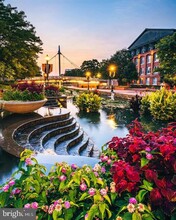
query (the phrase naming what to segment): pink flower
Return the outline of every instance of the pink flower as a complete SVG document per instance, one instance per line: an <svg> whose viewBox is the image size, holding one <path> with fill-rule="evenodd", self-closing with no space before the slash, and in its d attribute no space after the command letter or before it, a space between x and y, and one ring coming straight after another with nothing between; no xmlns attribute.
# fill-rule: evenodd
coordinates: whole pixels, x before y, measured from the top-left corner
<svg viewBox="0 0 176 220"><path fill-rule="evenodd" d="M32 204L31 202L31 208L36 209L38 208L38 203L37 202L33 202Z"/></svg>
<svg viewBox="0 0 176 220"><path fill-rule="evenodd" d="M109 166L112 162L112 160L110 159L109 160L108 158L107 163Z"/></svg>
<svg viewBox="0 0 176 220"><path fill-rule="evenodd" d="M90 188L88 192L90 196L94 196L96 192L94 188Z"/></svg>
<svg viewBox="0 0 176 220"><path fill-rule="evenodd" d="M146 156L147 159L149 160L153 159L153 155L149 153L147 153Z"/></svg>
<svg viewBox="0 0 176 220"><path fill-rule="evenodd" d="M132 196L129 200L129 203L133 204L137 204L137 200L133 197Z"/></svg>
<svg viewBox="0 0 176 220"><path fill-rule="evenodd" d="M66 173L66 171L67 171L65 167L63 167L61 171L62 173Z"/></svg>
<svg viewBox="0 0 176 220"><path fill-rule="evenodd" d="M133 213L135 210L135 206L131 203L130 202L127 206L127 208L128 212Z"/></svg>
<svg viewBox="0 0 176 220"><path fill-rule="evenodd" d="M31 205L28 203L24 205L24 208L28 208L27 209L31 208Z"/></svg>
<svg viewBox="0 0 176 220"><path fill-rule="evenodd" d="M31 158L26 158L25 162L27 166L28 164L29 166L32 165L32 162Z"/></svg>
<svg viewBox="0 0 176 220"><path fill-rule="evenodd" d="M60 181L65 181L66 180L66 176L64 175L62 175L59 177Z"/></svg>
<svg viewBox="0 0 176 220"><path fill-rule="evenodd" d="M62 209L62 205L61 204L57 204L55 208L56 211L61 211Z"/></svg>
<svg viewBox="0 0 176 220"><path fill-rule="evenodd" d="M65 208L68 209L70 208L70 202L69 201L65 201L64 204Z"/></svg>
<svg viewBox="0 0 176 220"><path fill-rule="evenodd" d="M107 156L102 156L101 159L102 162L104 162L108 161L109 157Z"/></svg>
<svg viewBox="0 0 176 220"><path fill-rule="evenodd" d="M98 172L94 172L95 176L98 177L99 176Z"/></svg>
<svg viewBox="0 0 176 220"><path fill-rule="evenodd" d="M9 185L7 184L5 185L4 186L2 189L5 193L6 192L9 190Z"/></svg>
<svg viewBox="0 0 176 220"><path fill-rule="evenodd" d="M151 150L151 148L150 147L146 147L145 150L145 151L150 152Z"/></svg>
<svg viewBox="0 0 176 220"><path fill-rule="evenodd" d="M105 173L106 171L105 167L102 167L101 170L102 173Z"/></svg>
<svg viewBox="0 0 176 220"><path fill-rule="evenodd" d="M9 181L8 185L9 183L9 186L12 186L16 183L14 182L16 181L13 180Z"/></svg>
<svg viewBox="0 0 176 220"><path fill-rule="evenodd" d="M105 189L101 189L100 192L101 195L103 196L107 195L107 190Z"/></svg>
<svg viewBox="0 0 176 220"><path fill-rule="evenodd" d="M17 188L13 190L12 193L12 194L16 195L14 194L18 194L22 191L21 190Z"/></svg>
<svg viewBox="0 0 176 220"><path fill-rule="evenodd" d="M89 219L88 218L88 212L85 216L85 220Z"/></svg>
<svg viewBox="0 0 176 220"><path fill-rule="evenodd" d="M77 169L79 167L75 164L72 164L71 167L73 170Z"/></svg>
<svg viewBox="0 0 176 220"><path fill-rule="evenodd" d="M48 212L50 214L52 214L54 210L54 205L52 203L49 207Z"/></svg>
<svg viewBox="0 0 176 220"><path fill-rule="evenodd" d="M138 209L140 212L144 212L145 207L144 206L143 204L139 203L138 205Z"/></svg>
<svg viewBox="0 0 176 220"><path fill-rule="evenodd" d="M87 185L85 183L81 183L83 184L80 184L80 189L81 191L85 191L87 189Z"/></svg>

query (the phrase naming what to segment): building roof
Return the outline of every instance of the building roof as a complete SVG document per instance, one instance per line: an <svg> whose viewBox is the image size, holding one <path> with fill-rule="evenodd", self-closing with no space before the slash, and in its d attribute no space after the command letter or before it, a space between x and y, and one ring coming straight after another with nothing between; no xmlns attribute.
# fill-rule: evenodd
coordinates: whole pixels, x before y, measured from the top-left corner
<svg viewBox="0 0 176 220"><path fill-rule="evenodd" d="M153 43L158 41L162 38L166 36L171 35L175 32L176 32L176 29L152 29L146 28L137 38L128 48L130 50L132 50L138 48L147 44Z"/></svg>

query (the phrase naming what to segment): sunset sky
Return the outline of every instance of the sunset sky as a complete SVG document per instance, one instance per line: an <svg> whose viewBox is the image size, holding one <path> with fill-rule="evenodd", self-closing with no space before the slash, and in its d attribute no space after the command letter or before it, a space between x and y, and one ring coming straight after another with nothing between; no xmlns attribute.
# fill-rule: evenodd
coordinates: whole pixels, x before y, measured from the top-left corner
<svg viewBox="0 0 176 220"><path fill-rule="evenodd" d="M45 57L47 53L51 58L57 53L58 45L60 45L62 53L77 66L80 66L84 60L96 59L100 61L103 59L108 59L118 50L128 47L141 33L146 28L176 28L176 0L5 0L4 4L10 4L25 12L27 19L36 29L37 34L43 42L43 52L38 61L39 65L45 62ZM75 68L65 59L61 58L62 70L63 74L66 68ZM58 74L58 60L56 56L52 61L54 68L54 72Z"/></svg>

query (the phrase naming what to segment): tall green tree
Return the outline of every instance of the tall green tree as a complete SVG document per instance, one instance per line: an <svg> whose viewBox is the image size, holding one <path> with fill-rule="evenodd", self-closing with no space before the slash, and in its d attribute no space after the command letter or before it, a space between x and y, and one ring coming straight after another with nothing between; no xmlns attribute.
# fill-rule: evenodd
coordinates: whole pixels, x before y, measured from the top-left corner
<svg viewBox="0 0 176 220"><path fill-rule="evenodd" d="M64 75L67 76L72 76L79 77L83 77L84 75L82 74L84 74L82 70L77 68L69 70L66 70Z"/></svg>
<svg viewBox="0 0 176 220"><path fill-rule="evenodd" d="M100 64L100 71L105 79L109 78L109 67L112 63L113 64L117 67L114 79L117 79L119 84L122 85L124 85L138 79L138 74L135 65L132 61L132 58L128 50L124 49L117 51L114 55L113 54L109 60L103 60Z"/></svg>
<svg viewBox="0 0 176 220"><path fill-rule="evenodd" d="M170 80L173 78L176 78L176 32L172 35L167 36L163 38L162 38L156 46L158 56L160 63L160 65L158 69L160 72L161 76L161 80L162 80L169 83L169 84L173 84Z"/></svg>
<svg viewBox="0 0 176 220"><path fill-rule="evenodd" d="M35 76L40 70L37 64L38 53L42 52L42 42L38 36L36 36L36 32L34 26L27 21L25 13L22 11L19 12L16 7L12 7L11 5L5 5L4 0L0 0L0 78L4 80L5 78L12 79L23 78L31 76Z"/></svg>
<svg viewBox="0 0 176 220"><path fill-rule="evenodd" d="M98 60L96 59L91 59L93 60L84 61L81 66L81 70L83 71L84 75L86 71L90 71L91 73L91 77L97 76L96 75L99 71L99 69L100 65Z"/></svg>

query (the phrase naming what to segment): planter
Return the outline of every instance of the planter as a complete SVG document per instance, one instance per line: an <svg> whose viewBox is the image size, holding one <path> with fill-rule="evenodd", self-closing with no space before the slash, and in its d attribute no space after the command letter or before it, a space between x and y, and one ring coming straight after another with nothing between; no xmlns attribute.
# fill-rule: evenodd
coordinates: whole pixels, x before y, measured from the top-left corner
<svg viewBox="0 0 176 220"><path fill-rule="evenodd" d="M21 101L8 101L0 100L0 105L2 109L10 112L17 113L21 113L21 114L25 113L29 113L34 111L41 107L46 103L47 99L43 99L45 100L33 101L25 101L27 102Z"/></svg>

